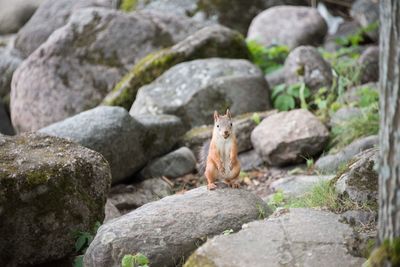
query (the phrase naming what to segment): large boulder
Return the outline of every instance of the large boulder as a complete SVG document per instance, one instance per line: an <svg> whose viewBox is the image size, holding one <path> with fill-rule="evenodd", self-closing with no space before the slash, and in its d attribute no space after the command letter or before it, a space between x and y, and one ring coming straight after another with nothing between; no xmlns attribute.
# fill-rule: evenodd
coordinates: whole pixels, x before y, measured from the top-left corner
<svg viewBox="0 0 400 267"><path fill-rule="evenodd" d="M316 9L308 7L292 6L276 6L268 9L257 15L252 21L247 34L247 39L256 41L265 46L269 46L275 44L287 45L290 49L303 45L318 45L322 42L327 32L327 26L323 18Z"/></svg>
<svg viewBox="0 0 400 267"><path fill-rule="evenodd" d="M140 176L146 179L147 178L161 177L164 176L169 178L173 178L180 177L192 172L196 169L196 159L193 153L188 147L182 147L161 157L155 159L148 163L140 172Z"/></svg>
<svg viewBox="0 0 400 267"><path fill-rule="evenodd" d="M137 10L146 9L151 10L155 10L189 16L198 21L213 23L219 23L228 27L239 31L245 35L251 21L257 14L266 9L278 5L308 5L307 1L301 0L249 0L245 1L239 0L167 0L137 0L134 8Z"/></svg>
<svg viewBox="0 0 400 267"><path fill-rule="evenodd" d="M233 117L233 132L234 132L238 142L238 153L243 152L252 149L252 146L250 138L251 133L256 126L265 118L268 116L277 113L273 109L272 111L268 111L252 113L248 113ZM185 134L180 142L194 151L197 151L207 140L211 139L213 130L213 125L206 126L202 126L193 128L187 132Z"/></svg>
<svg viewBox="0 0 400 267"><path fill-rule="evenodd" d="M103 102L105 105L116 105L121 106L129 110L136 97L137 92L140 87L153 81L171 67L182 62L203 58L217 57L222 58L236 58L249 59L249 52L243 38L239 33L218 25L215 25L201 29L175 45L169 48L150 54L138 62L122 79L106 97Z"/></svg>
<svg viewBox="0 0 400 267"><path fill-rule="evenodd" d="M332 75L332 71L329 63L324 60L320 54L317 49L311 46L300 46L295 49L290 53L285 62L284 68L285 76L285 80L286 84L292 84L300 82L304 82L307 87L314 91L318 91L321 87L325 87L330 88L333 79Z"/></svg>
<svg viewBox="0 0 400 267"><path fill-rule="evenodd" d="M352 87L346 90L342 96L341 101L351 106L355 104L360 103L361 100L363 95L365 95L364 91L366 90L370 91L374 91L377 99L379 98L379 87L377 83L375 82L372 82L368 83L357 86Z"/></svg>
<svg viewBox="0 0 400 267"><path fill-rule="evenodd" d="M127 185L123 184L120 184L112 187L110 191L109 196L110 201L121 213L125 214L150 202L156 201L162 198L174 194L171 185L164 180L160 178L152 178L136 183Z"/></svg>
<svg viewBox="0 0 400 267"><path fill-rule="evenodd" d="M365 150L375 147L379 144L379 139L377 135L360 138L354 141L350 144L335 154L331 154L321 157L316 161L315 165L315 169L323 173L335 173L342 168L355 156L359 153Z"/></svg>
<svg viewBox="0 0 400 267"><path fill-rule="evenodd" d="M350 255L351 250L345 245L356 239L351 226L339 222L339 215L327 212L310 209L291 209L267 220L249 223L238 233L217 236L209 240L194 253L185 264L184 267L226 267L240 267L244 266L261 267L301 266L350 267L360 266L364 263L365 259Z"/></svg>
<svg viewBox="0 0 400 267"><path fill-rule="evenodd" d="M163 118L159 118L158 123L161 126L155 131L145 126L137 119L130 116L126 110L120 107L112 107L100 106L41 129L40 132L59 137L67 138L84 146L100 153L106 158L110 165L113 178L113 182L117 182L132 175L145 165L149 160L155 156L159 156L171 149L179 139L179 132L183 133L181 124L177 118L173 118L171 123L165 123ZM153 139L164 138L164 142L160 142L156 148L159 152L154 154L151 150ZM165 134L170 134L165 140L164 136ZM153 132L154 136L149 135L149 131Z"/></svg>
<svg viewBox="0 0 400 267"><path fill-rule="evenodd" d="M273 181L270 185L270 189L276 192L281 191L285 197L299 197L306 193L311 191L313 187L322 182L331 180L335 177L332 175L295 175L293 176L292 175Z"/></svg>
<svg viewBox="0 0 400 267"><path fill-rule="evenodd" d="M375 24L375 27L371 27L374 29L368 31L367 34L372 40L376 42L379 41L379 1L373 0L357 0L352 4L350 15L363 27L370 27Z"/></svg>
<svg viewBox="0 0 400 267"><path fill-rule="evenodd" d="M325 126L310 112L304 109L299 109L290 111L278 113L270 116L263 120L253 131L251 135L251 141L255 149L265 162L271 165L281 165L303 161L307 158L315 156L322 151L329 138L329 133Z"/></svg>
<svg viewBox="0 0 400 267"><path fill-rule="evenodd" d="M112 4L112 0L59 0L55 1L51 0L41 0L40 2L43 2L36 11L28 22L19 31L16 39L15 46L23 53L24 57L27 57L43 43L44 43L51 34L57 29L63 26L67 23L70 16L74 11L88 7L100 7L111 8ZM38 0L28 2L39 2ZM27 2L23 0L19 2Z"/></svg>
<svg viewBox="0 0 400 267"><path fill-rule="evenodd" d="M379 47L377 46L371 46L366 49L362 54L359 59L358 62L361 67L360 74L361 83L365 84L363 83L375 82L379 81Z"/></svg>
<svg viewBox="0 0 400 267"><path fill-rule="evenodd" d="M351 159L346 168L339 173L335 179L335 187L339 194L347 195L352 200L359 203L365 203L369 201L371 203L377 203L378 199L378 174L376 168L378 161L378 148L372 148L361 152Z"/></svg>
<svg viewBox="0 0 400 267"><path fill-rule="evenodd" d="M0 34L5 34L14 33L18 31L30 18L34 13L43 0L32 0L28 1L24 0L0 0Z"/></svg>
<svg viewBox="0 0 400 267"><path fill-rule="evenodd" d="M243 224L257 219L264 215L269 215L264 203L260 198L245 190L228 188L210 191L203 187L188 191L183 194L166 197L158 201L147 204L100 227L95 238L87 250L84 257L84 263L86 267L116 267L120 265L121 260L124 255L140 252L148 257L152 267L163 266L167 267L179 264L180 260L186 257L210 236L217 235L228 229L238 230Z"/></svg>
<svg viewBox="0 0 400 267"><path fill-rule="evenodd" d="M91 231L97 221L102 221L104 217L104 208L107 192L110 186L111 174L107 161L98 153L63 139L32 133L10 137L0 136L0 251L0 266L30 266L62 258L73 254L75 240L72 234L78 231Z"/></svg>
<svg viewBox="0 0 400 267"><path fill-rule="evenodd" d="M36 130L49 124L67 118L80 112L97 106L127 71L135 64L137 60L152 52L161 48L170 46L186 37L190 32L195 31L197 26L188 19L164 14L152 13L134 13L128 14L116 11L99 8L86 8L72 14L68 24L58 30L43 44L21 64L13 76L11 98L11 110L13 124L18 131Z"/></svg>
<svg viewBox="0 0 400 267"><path fill-rule="evenodd" d="M166 72L152 83L141 88L140 89L130 111L131 115L148 114L172 114L181 118L185 126L190 127L203 125L212 123L214 110L225 110L229 107L233 114L241 114L247 112L265 110L270 108L269 94L269 89L261 70L246 60L212 58L181 63L173 67Z"/></svg>

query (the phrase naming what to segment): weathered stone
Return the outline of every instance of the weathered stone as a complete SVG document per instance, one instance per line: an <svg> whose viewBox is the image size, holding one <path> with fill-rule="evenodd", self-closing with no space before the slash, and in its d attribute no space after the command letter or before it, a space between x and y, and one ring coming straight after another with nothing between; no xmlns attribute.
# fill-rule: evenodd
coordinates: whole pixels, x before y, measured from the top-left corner
<svg viewBox="0 0 400 267"><path fill-rule="evenodd" d="M153 10L158 10L163 12L172 13L189 16L198 21L212 23L219 23L228 27L239 31L244 34L245 34L252 19L260 12L273 6L280 5L308 5L307 1L301 0L248 0L246 1L238 0L168 0L137 0L135 7L136 10L144 9Z"/></svg>
<svg viewBox="0 0 400 267"><path fill-rule="evenodd" d="M51 0L39 1L43 2L36 11L28 22L21 29L18 34L15 45L23 54L26 58L43 43L44 43L51 34L57 29L67 24L69 17L73 12L86 7L100 7L111 8L112 0L80 0L76 1L66 0L59 0L55 1ZM33 1L36 2L40 2L37 0Z"/></svg>
<svg viewBox="0 0 400 267"><path fill-rule="evenodd" d="M292 84L300 82L304 82L308 88L314 91L318 91L321 87L325 87L330 88L332 81L332 71L330 65L321 56L316 48L309 46L300 46L293 50L286 59L284 68L285 74L285 78L286 84Z"/></svg>
<svg viewBox="0 0 400 267"><path fill-rule="evenodd" d="M233 130L237 139L238 143L238 153L243 152L252 149L252 146L250 138L251 133L258 123L262 121L266 117L276 113L276 109L271 111L259 112L252 113L248 113L233 117ZM208 140L212 138L213 124L208 126L202 126L193 128L185 134L180 142L183 145L189 147L192 151L196 151Z"/></svg>
<svg viewBox="0 0 400 267"><path fill-rule="evenodd" d="M0 132L1 134L10 135L14 135L14 130L11 124L11 122L9 116L3 103L0 100Z"/></svg>
<svg viewBox="0 0 400 267"><path fill-rule="evenodd" d="M149 178L160 177L164 176L170 178L174 178L182 176L186 174L190 173L196 169L196 159L193 153L188 147L182 147L165 155L161 157L155 159L148 163L140 173L143 178Z"/></svg>
<svg viewBox="0 0 400 267"><path fill-rule="evenodd" d="M362 112L360 108L354 107L350 107L346 106L342 108L341 108L331 115L329 124L333 127L340 125L350 120L361 116L362 114Z"/></svg>
<svg viewBox="0 0 400 267"><path fill-rule="evenodd" d="M121 184L113 187L112 188L109 195L109 198L111 202L118 210L124 214L129 212L146 204L153 201L159 200L162 198L173 194L171 186L161 178L151 178L153 179L148 179L141 182L128 185Z"/></svg>
<svg viewBox="0 0 400 267"><path fill-rule="evenodd" d="M2 48L0 45L0 97L4 97L10 93L11 87L11 82L14 71L15 71L22 61L20 58L18 53L14 50L10 50L6 48Z"/></svg>
<svg viewBox="0 0 400 267"><path fill-rule="evenodd" d="M361 99L362 94L363 96L363 91L366 87L370 90L375 91L377 96L379 96L378 84L374 82L370 82L372 83L368 83L353 87L345 91L342 97L342 101L350 105L356 103L358 103Z"/></svg>
<svg viewBox="0 0 400 267"><path fill-rule="evenodd" d="M29 19L41 3L44 0L33 0L29 1L21 0L0 0L0 34L5 34L14 33L18 31Z"/></svg>
<svg viewBox="0 0 400 267"><path fill-rule="evenodd" d="M348 195L351 200L361 203L365 203L369 201L377 203L378 197L378 172L375 170L378 158L378 151L376 148L372 148L361 152L353 158L351 160L345 170L336 177L335 188L339 193Z"/></svg>
<svg viewBox="0 0 400 267"><path fill-rule="evenodd" d="M373 24L377 24L379 21L379 1L373 0L357 0L353 3L350 14L362 27L367 27ZM379 27L380 26L376 25L375 29L368 31L367 35L375 42L379 40Z"/></svg>
<svg viewBox="0 0 400 267"><path fill-rule="evenodd" d="M273 71L273 72L266 75L265 78L267 81L270 87L270 88L274 88L276 86L280 84L285 83L285 73L284 68L280 68L280 69Z"/></svg>
<svg viewBox="0 0 400 267"><path fill-rule="evenodd" d="M104 206L111 179L111 173L107 162L100 154L63 139L32 133L12 137L0 136L0 252L0 266L23 266L39 264L69 256L74 252L75 239L72 233L79 231L91 231L97 221L102 221L104 217Z"/></svg>
<svg viewBox="0 0 400 267"><path fill-rule="evenodd" d="M364 137L356 140L347 146L337 153L335 154L323 156L316 161L315 165L315 169L323 173L330 173L334 174L335 173L346 164L355 156L359 153L363 151L378 146L379 142L378 136L374 135L372 136Z"/></svg>
<svg viewBox="0 0 400 267"><path fill-rule="evenodd" d="M290 176L279 179L275 181L270 184L270 189L277 191L282 191L285 196L294 197L298 197L311 190L317 184L324 181L330 181L335 177L331 175L324 176L320 175L316 176L317 175L300 175L298 176Z"/></svg>
<svg viewBox="0 0 400 267"><path fill-rule="evenodd" d="M105 216L103 222L104 223L105 223L111 220L121 216L121 214L120 212L108 198L105 205Z"/></svg>
<svg viewBox="0 0 400 267"><path fill-rule="evenodd" d="M263 165L263 161L262 159L254 149L253 150L247 151L239 154L238 156L241 167L241 171L249 171L254 170L262 166Z"/></svg>
<svg viewBox="0 0 400 267"><path fill-rule="evenodd" d="M364 51L358 61L361 67L360 74L361 83L375 82L379 81L379 47L377 46L371 46Z"/></svg>
<svg viewBox="0 0 400 267"><path fill-rule="evenodd" d="M357 34L361 29L361 27L356 21L352 20L344 20L343 22L339 24L337 31L333 34L330 34L326 36L324 43L324 49L329 52L333 53L340 49L343 45L338 44L337 40L343 38L347 38L348 36Z"/></svg>
<svg viewBox="0 0 400 267"><path fill-rule="evenodd" d="M324 20L316 9L308 7L278 6L268 9L257 15L252 21L247 34L247 39L251 40L255 40L265 46L269 46L274 44L287 45L291 49L295 48L302 45L319 45L323 40L327 31L327 26Z"/></svg>
<svg viewBox="0 0 400 267"><path fill-rule="evenodd" d="M187 19L164 14L135 12L130 14L99 8L86 8L73 13L70 18L68 24L58 30L43 44L21 64L13 76L11 98L11 110L13 126L19 131L35 130L97 106L127 71L141 58L153 51L170 46L184 38L199 26Z"/></svg>
<svg viewBox="0 0 400 267"><path fill-rule="evenodd" d="M325 126L311 113L307 110L303 109L297 109L291 111L274 114L264 119L253 131L251 135L251 141L255 149L265 162L271 165L282 165L290 163L294 163L303 161L309 157L315 156L323 150L326 143L328 141L329 133Z"/></svg>
<svg viewBox="0 0 400 267"><path fill-rule="evenodd" d="M159 156L168 151L177 141L179 137L179 130L182 126L177 118L172 118L173 122L170 124L166 123L164 118L154 116L152 125L145 125L141 122L142 118L132 118L127 111L120 107L112 107L100 106L44 128L39 131L50 135L67 138L84 146L94 150L102 154L108 161L112 170L113 182L117 182L132 175L145 165L149 160L155 156ZM166 142L159 141L155 151L150 151L154 146L152 140L161 138ZM171 134L173 131L175 135Z"/></svg>
<svg viewBox="0 0 400 267"><path fill-rule="evenodd" d="M196 250L185 264L184 267L226 267L240 267L244 266L261 267L299 266L352 267L361 266L365 259L351 256L345 244L355 238L352 228L348 225L338 222L338 215L324 211L320 211L309 209L291 209L282 215L262 221L252 222L237 233L217 236L209 240L202 246Z"/></svg>
<svg viewBox="0 0 400 267"><path fill-rule="evenodd" d="M176 115L181 118L186 128L212 123L214 110L225 110L229 107L232 113L236 115L255 111L266 110L270 107L268 86L260 69L249 62L245 60L212 58L181 63L171 68L152 83L141 88L140 89L130 111L130 115L149 114L160 114L164 113Z"/></svg>
<svg viewBox="0 0 400 267"><path fill-rule="evenodd" d="M139 251L148 257L152 266L174 266L180 262L182 258L186 257L209 237L223 232L228 229L239 230L242 224L258 219L261 213L268 215L264 202L256 196L244 190L227 188L208 191L205 186L185 192L185 194L170 196L157 201L149 203L100 227L95 238L85 253L84 262L86 267L113 267L119 266L122 257L126 254Z"/></svg>
<svg viewBox="0 0 400 267"><path fill-rule="evenodd" d="M340 221L350 224L351 226L364 227L368 225L376 225L377 221L377 212L358 210L349 210L340 215Z"/></svg>
<svg viewBox="0 0 400 267"><path fill-rule="evenodd" d="M221 26L216 25L201 29L175 45L169 48L150 54L138 62L122 79L116 86L106 97L103 102L105 105L116 105L121 106L129 110L136 97L137 92L140 87L153 81L171 67L182 62L203 58L219 57L220 58L238 58L249 59L249 52L242 36L237 32Z"/></svg>

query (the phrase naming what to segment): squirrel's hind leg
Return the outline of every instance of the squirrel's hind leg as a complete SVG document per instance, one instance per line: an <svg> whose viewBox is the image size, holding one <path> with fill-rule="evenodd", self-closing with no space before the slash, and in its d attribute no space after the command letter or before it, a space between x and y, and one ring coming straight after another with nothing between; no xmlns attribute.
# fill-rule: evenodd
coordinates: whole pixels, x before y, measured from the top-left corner
<svg viewBox="0 0 400 267"><path fill-rule="evenodd" d="M217 188L217 186L215 183L216 178L217 174L217 168L214 166L210 164L210 166L208 163L208 165L205 172L205 176L207 180L208 184L207 187L209 190L213 190Z"/></svg>

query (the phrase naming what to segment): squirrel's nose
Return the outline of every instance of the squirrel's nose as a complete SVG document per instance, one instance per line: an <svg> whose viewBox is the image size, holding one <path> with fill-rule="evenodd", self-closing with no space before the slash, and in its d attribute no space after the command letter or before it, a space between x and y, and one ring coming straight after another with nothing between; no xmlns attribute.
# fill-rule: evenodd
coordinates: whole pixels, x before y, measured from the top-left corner
<svg viewBox="0 0 400 267"><path fill-rule="evenodd" d="M229 135L227 134L230 132L226 131L224 133L225 135Z"/></svg>

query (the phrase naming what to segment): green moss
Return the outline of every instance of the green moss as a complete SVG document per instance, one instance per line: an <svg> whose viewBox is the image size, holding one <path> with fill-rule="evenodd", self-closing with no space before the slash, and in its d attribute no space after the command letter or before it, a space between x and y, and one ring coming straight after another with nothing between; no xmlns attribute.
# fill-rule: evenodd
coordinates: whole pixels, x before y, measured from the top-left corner
<svg viewBox="0 0 400 267"><path fill-rule="evenodd" d="M42 169L38 170L34 170L29 172L25 174L27 183L31 186L36 186L41 184L45 184L51 177L53 174L53 172L52 171L48 172L46 170Z"/></svg>
<svg viewBox="0 0 400 267"><path fill-rule="evenodd" d="M187 132L185 134L183 138L185 140L191 140L196 137L209 134L211 135L211 131L212 133L213 126L208 126L204 127L205 126L201 127L197 127L193 128Z"/></svg>
<svg viewBox="0 0 400 267"><path fill-rule="evenodd" d="M373 267L388 266L390 266L385 264L390 262L391 266L400 266L400 238L396 238L392 240L385 240L379 247L375 248L371 255L366 264L366 266Z"/></svg>
<svg viewBox="0 0 400 267"><path fill-rule="evenodd" d="M216 267L216 266L212 260L211 260L207 257L199 255L195 253L191 255L184 265L184 267Z"/></svg>
<svg viewBox="0 0 400 267"><path fill-rule="evenodd" d="M122 0L121 4L120 5L120 9L126 12L129 12L135 10L137 4L137 0Z"/></svg>

